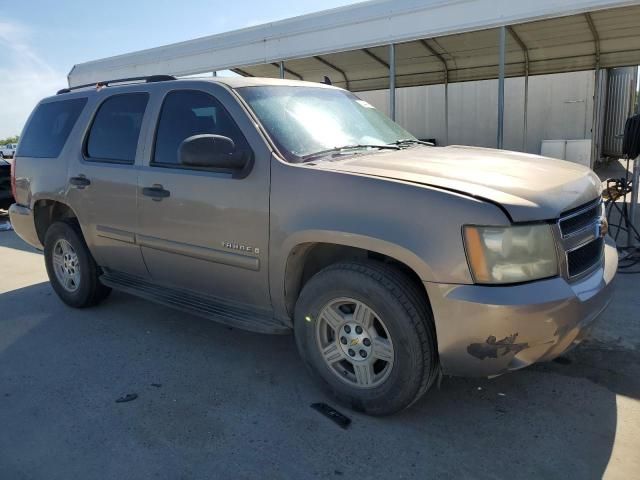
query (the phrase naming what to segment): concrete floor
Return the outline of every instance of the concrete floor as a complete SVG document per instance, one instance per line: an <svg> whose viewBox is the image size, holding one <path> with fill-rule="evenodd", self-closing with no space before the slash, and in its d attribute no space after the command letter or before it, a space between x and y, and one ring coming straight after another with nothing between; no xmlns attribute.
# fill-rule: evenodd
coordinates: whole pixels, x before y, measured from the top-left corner
<svg viewBox="0 0 640 480"><path fill-rule="evenodd" d="M78 311L62 305L49 286L41 255L19 240L13 232L0 232L0 479L54 479L321 478L626 478L638 478L640 459L640 275L619 275L615 304L606 311L592 339L567 356L571 363L539 365L492 380L447 378L409 410L389 418L370 418L341 408L354 422L344 431L309 407L314 402L335 403L317 388L299 361L292 337L271 337L235 330L116 292L101 307ZM138 399L128 403L115 403L116 398L136 392Z"/></svg>

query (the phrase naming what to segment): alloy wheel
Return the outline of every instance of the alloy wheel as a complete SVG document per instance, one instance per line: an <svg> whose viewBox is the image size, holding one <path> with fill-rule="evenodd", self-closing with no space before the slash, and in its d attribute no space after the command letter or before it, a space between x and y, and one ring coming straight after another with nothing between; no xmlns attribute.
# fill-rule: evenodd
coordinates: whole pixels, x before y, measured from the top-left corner
<svg viewBox="0 0 640 480"><path fill-rule="evenodd" d="M347 383L358 388L373 388L384 382L388 377L393 367L395 353L392 341L387 328L377 313L363 302L350 298L340 298L331 301L321 309L316 326L316 341L322 357L327 365L334 374Z"/></svg>
<svg viewBox="0 0 640 480"><path fill-rule="evenodd" d="M64 289L70 292L75 292L79 287L81 279L81 275L79 261L77 254L71 244L66 239L58 239L53 248L52 260L55 274L57 279Z"/></svg>

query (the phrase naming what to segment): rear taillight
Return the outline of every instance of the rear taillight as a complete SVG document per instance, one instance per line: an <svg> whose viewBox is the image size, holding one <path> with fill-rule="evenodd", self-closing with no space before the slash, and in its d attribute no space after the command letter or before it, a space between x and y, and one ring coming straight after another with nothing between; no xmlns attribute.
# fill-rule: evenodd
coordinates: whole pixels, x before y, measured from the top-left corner
<svg viewBox="0 0 640 480"><path fill-rule="evenodd" d="M17 159L14 153L14 157L12 160L10 169L11 175L11 189L14 200L15 201L17 202L16 189L16 163Z"/></svg>

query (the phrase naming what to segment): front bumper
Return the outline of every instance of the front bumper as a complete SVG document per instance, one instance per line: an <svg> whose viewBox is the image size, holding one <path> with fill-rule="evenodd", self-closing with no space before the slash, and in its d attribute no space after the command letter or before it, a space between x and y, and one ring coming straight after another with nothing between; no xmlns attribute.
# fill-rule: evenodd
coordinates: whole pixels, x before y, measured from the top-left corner
<svg viewBox="0 0 640 480"><path fill-rule="evenodd" d="M37 233L34 220L33 211L27 207L22 206L14 203L9 209L9 214L11 223L14 230L24 241L38 249L42 250L43 248Z"/></svg>
<svg viewBox="0 0 640 480"><path fill-rule="evenodd" d="M607 236L602 266L586 277L571 284L561 277L514 286L451 285L425 282L436 324L440 360L444 374L464 376L494 376L527 366L535 362L551 360L578 343L588 334L594 322L611 301L613 290L612 286L618 263L617 251L612 240Z"/></svg>

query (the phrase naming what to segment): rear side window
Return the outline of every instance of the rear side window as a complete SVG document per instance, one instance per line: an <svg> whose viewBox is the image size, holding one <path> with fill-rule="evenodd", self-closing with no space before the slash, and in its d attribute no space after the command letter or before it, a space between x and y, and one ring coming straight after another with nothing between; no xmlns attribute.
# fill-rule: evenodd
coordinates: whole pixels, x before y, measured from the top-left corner
<svg viewBox="0 0 640 480"><path fill-rule="evenodd" d="M144 93L114 95L104 101L100 106L90 129L86 146L86 154L88 160L124 163L134 163L142 122L148 99L148 95Z"/></svg>
<svg viewBox="0 0 640 480"><path fill-rule="evenodd" d="M53 158L58 157L68 137L87 101L86 97L71 99L40 104L36 109L20 140L18 152L18 156L31 157Z"/></svg>
<svg viewBox="0 0 640 480"><path fill-rule="evenodd" d="M157 128L153 164L174 165L179 165L178 150L183 140L191 136L199 134L214 134L228 137L233 140L238 151L249 151L250 147L244 136L235 122L219 101L212 96L204 92L192 90L172 91L164 99Z"/></svg>

